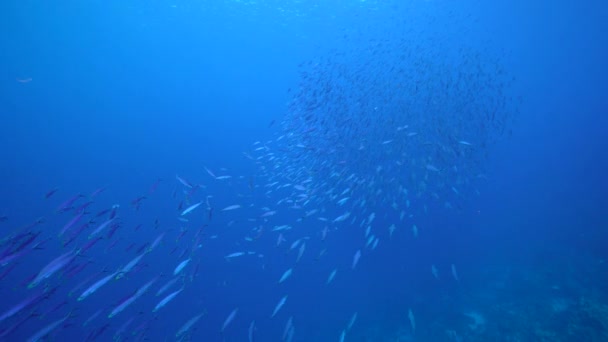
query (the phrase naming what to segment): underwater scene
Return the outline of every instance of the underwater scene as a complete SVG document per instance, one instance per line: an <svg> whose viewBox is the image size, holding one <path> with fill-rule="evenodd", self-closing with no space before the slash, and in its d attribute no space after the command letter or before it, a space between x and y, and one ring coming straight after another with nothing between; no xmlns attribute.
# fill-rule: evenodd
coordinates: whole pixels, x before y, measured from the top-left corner
<svg viewBox="0 0 608 342"><path fill-rule="evenodd" d="M5 0L0 8L0 341L47 341L438 342L499 341L582 342L608 341L608 37L608 2L598 1L292 0L243 0L59 1Z"/></svg>

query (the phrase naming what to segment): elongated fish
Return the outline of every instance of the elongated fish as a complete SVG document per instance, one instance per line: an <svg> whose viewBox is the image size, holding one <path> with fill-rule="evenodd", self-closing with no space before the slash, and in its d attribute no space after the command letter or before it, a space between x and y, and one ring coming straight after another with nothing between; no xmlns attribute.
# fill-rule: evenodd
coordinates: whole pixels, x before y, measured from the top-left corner
<svg viewBox="0 0 608 342"><path fill-rule="evenodd" d="M176 267L174 271L174 275L176 275L180 273L187 265L190 261L191 259L189 258L185 260L184 260Z"/></svg>
<svg viewBox="0 0 608 342"><path fill-rule="evenodd" d="M36 277L31 281L27 288L32 288L38 285L42 281L50 277L71 262L77 253L73 250L58 257L52 261L40 271Z"/></svg>
<svg viewBox="0 0 608 342"><path fill-rule="evenodd" d="M292 273L292 268L291 268L287 270L283 273L283 274L279 281L279 283L281 283L290 277Z"/></svg>
<svg viewBox="0 0 608 342"><path fill-rule="evenodd" d="M107 283L119 273L115 272L103 278L96 282L92 285L79 296L78 301L82 301L83 300L98 290Z"/></svg>
<svg viewBox="0 0 608 342"><path fill-rule="evenodd" d="M193 188L193 185L189 182L182 178L178 175L176 173L176 179L183 185L188 188Z"/></svg>
<svg viewBox="0 0 608 342"><path fill-rule="evenodd" d="M304 252L306 247L306 243L304 241L300 247L296 261L296 263L299 262Z"/></svg>
<svg viewBox="0 0 608 342"><path fill-rule="evenodd" d="M245 252L235 252L225 256L226 259L229 259L238 257L242 256L246 254Z"/></svg>
<svg viewBox="0 0 608 342"><path fill-rule="evenodd" d="M165 292L177 282L177 281L181 279L177 277L169 281L157 291L156 296L159 296Z"/></svg>
<svg viewBox="0 0 608 342"><path fill-rule="evenodd" d="M182 288L178 290L173 292L168 295L157 304L154 309L153 312L156 312L167 304L177 296L183 289L184 288Z"/></svg>
<svg viewBox="0 0 608 342"><path fill-rule="evenodd" d="M333 220L334 223L339 222L340 222L344 221L350 217L350 212L347 212L337 217Z"/></svg>
<svg viewBox="0 0 608 342"><path fill-rule="evenodd" d="M101 232L106 228L113 222L114 222L115 218L112 218L107 220L99 226L94 231L90 233L88 238L90 239Z"/></svg>
<svg viewBox="0 0 608 342"><path fill-rule="evenodd" d="M68 315L63 318L56 321L48 325L29 338L27 341L30 342L36 342L40 341L54 330L69 318L71 314L71 311Z"/></svg>
<svg viewBox="0 0 608 342"><path fill-rule="evenodd" d="M132 270L139 262L147 252L143 252L143 253L136 257L126 265L118 272L117 271L116 279L119 279Z"/></svg>
<svg viewBox="0 0 608 342"><path fill-rule="evenodd" d="M284 305L288 297L286 294L284 297L282 297L276 306L271 316L271 318L275 316Z"/></svg>
<svg viewBox="0 0 608 342"><path fill-rule="evenodd" d="M184 216L191 212L200 206L203 202L201 202L203 201L199 202L190 206L184 210L183 211L181 214L181 216Z"/></svg>
<svg viewBox="0 0 608 342"><path fill-rule="evenodd" d="M206 167L204 167L204 168L209 175L214 178L218 178L217 177L211 170Z"/></svg>
<svg viewBox="0 0 608 342"><path fill-rule="evenodd" d="M453 278L457 281L459 281L458 273L457 272L456 268L454 264L451 264L451 270Z"/></svg>
<svg viewBox="0 0 608 342"><path fill-rule="evenodd" d="M157 281L158 277L156 277L149 281L137 290L136 293L130 296L125 299L115 307L109 315L108 318L111 318L121 312L134 302L140 297Z"/></svg>
<svg viewBox="0 0 608 342"><path fill-rule="evenodd" d="M221 210L223 211L228 211L237 209L241 208L241 205L235 204L236 205L231 205L226 207Z"/></svg>
<svg viewBox="0 0 608 342"><path fill-rule="evenodd" d="M255 320L251 322L248 331L248 340L249 342L253 342L254 338L255 324Z"/></svg>
<svg viewBox="0 0 608 342"><path fill-rule="evenodd" d="M431 270L432 274L435 279L439 280L439 277L438 270L434 264L432 265L431 266Z"/></svg>
<svg viewBox="0 0 608 342"><path fill-rule="evenodd" d="M224 331L229 324L233 321L236 316L236 315L238 312L238 308L236 308L232 310L232 311L227 317L224 322L221 329L221 332L225 332Z"/></svg>
<svg viewBox="0 0 608 342"><path fill-rule="evenodd" d="M410 324L410 326L412 330L412 334L415 333L416 327L415 319L413 313L411 309L408 309L408 317Z"/></svg>
<svg viewBox="0 0 608 342"><path fill-rule="evenodd" d="M82 212L72 218L68 223L67 222L59 233L59 236L61 236L69 229L73 226L83 217L84 213Z"/></svg>
<svg viewBox="0 0 608 342"><path fill-rule="evenodd" d="M352 268L354 270L357 265L361 256L361 251L359 250L357 250L353 257Z"/></svg>
<svg viewBox="0 0 608 342"><path fill-rule="evenodd" d="M440 170L436 167L434 165L428 164L427 163L426 168L427 170L435 172L439 172Z"/></svg>
<svg viewBox="0 0 608 342"><path fill-rule="evenodd" d="M283 332L282 339L283 341L287 340L287 339L289 332L293 327L293 316L290 316L286 324Z"/></svg>
<svg viewBox="0 0 608 342"><path fill-rule="evenodd" d="M45 293L39 293L24 300L5 312L1 315L0 316L0 323L6 319L8 319L37 301L43 297Z"/></svg>
<svg viewBox="0 0 608 342"><path fill-rule="evenodd" d="M338 205L343 206L350 198L351 197L347 197L340 199L337 203Z"/></svg>
<svg viewBox="0 0 608 342"><path fill-rule="evenodd" d="M330 274L326 282L326 284L328 284L332 282L335 277L337 270L338 269L334 269Z"/></svg>
<svg viewBox="0 0 608 342"><path fill-rule="evenodd" d="M195 316L190 319L180 328L176 334L176 339L180 339L182 335L183 335L189 331L200 319L201 318L205 315L205 311Z"/></svg>
<svg viewBox="0 0 608 342"><path fill-rule="evenodd" d="M158 236L146 251L147 252L149 253L150 252L158 246L162 240L165 234L165 231Z"/></svg>

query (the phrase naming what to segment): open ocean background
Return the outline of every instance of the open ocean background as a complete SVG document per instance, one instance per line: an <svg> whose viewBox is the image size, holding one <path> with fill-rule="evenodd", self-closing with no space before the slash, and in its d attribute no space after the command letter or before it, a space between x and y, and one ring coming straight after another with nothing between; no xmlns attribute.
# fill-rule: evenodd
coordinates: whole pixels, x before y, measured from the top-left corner
<svg viewBox="0 0 608 342"><path fill-rule="evenodd" d="M608 4L604 1L375 1L371 0L55 1L10 0L0 3L0 341L108 341L608 341ZM109 275L109 281L81 301L78 296ZM152 312L162 299L174 292L167 305ZM109 318L110 313L126 301L126 308Z"/></svg>

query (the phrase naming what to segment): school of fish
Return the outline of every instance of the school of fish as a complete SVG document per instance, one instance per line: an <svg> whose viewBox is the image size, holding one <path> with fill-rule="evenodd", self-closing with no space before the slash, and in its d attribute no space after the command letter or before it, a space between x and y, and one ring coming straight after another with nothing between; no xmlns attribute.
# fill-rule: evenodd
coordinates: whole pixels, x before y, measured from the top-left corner
<svg viewBox="0 0 608 342"><path fill-rule="evenodd" d="M438 210L460 210L467 198L477 194L477 185L486 178L484 168L493 144L507 136L517 103L508 94L509 81L498 62L465 50L450 59L417 51L417 46L405 38L370 42L365 46L301 64L298 88L292 91L286 114L277 123L274 138L253 143L242 155L253 171L249 174L235 174L216 165L206 165L198 173L176 174L150 182L150 189L137 191L130 203L114 203L111 186L69 194L51 184L41 200L48 209L32 222L14 225L9 215L2 217L0 244L0 282L14 289L14 297L3 300L0 309L0 341L31 331L29 341L41 341L53 336L60 340L64 330L78 331L84 341L154 340L155 324L178 307L184 322L171 333L170 340L193 341L196 328L216 331L218 335L251 342L271 328L282 341L297 340L294 283L315 279L308 270L312 267L321 275L314 286L320 289L332 286L349 286L339 280L352 272L364 272L374 266L366 258L389 241L406 241L412 245L427 232L418 218ZM210 283L223 284L227 281L200 272L210 264L228 269L252 268L274 293L263 308L253 308L236 302L229 310L214 312L202 301L193 299ZM428 264L428 276L437 281L461 281L455 264ZM362 310L344 316L344 327L335 331L335 341L345 341L361 320ZM413 336L424 324L415 320L416 308L403 307L403 321ZM360 238L359 246L346 251L338 247L341 235ZM288 259L286 268L265 267L270 257ZM149 202L167 209L168 216L147 207ZM203 324L210 316L222 318L218 325ZM217 242L222 255L212 254L207 250ZM140 306L143 297L153 300L157 305ZM96 260L90 256L105 254L108 260ZM329 263L327 254L339 250Z"/></svg>

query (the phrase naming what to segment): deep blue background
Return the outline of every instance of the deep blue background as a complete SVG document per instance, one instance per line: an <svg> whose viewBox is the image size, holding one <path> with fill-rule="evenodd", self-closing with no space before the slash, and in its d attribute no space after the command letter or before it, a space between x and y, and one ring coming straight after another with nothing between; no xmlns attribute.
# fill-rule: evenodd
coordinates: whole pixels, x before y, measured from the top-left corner
<svg viewBox="0 0 608 342"><path fill-rule="evenodd" d="M11 226L22 226L56 208L42 198L48 190L59 186L61 199L107 186L100 209L118 203L125 207L159 178L164 179L157 196L170 198L176 173L203 184L209 181L203 166L216 170L225 167L232 176L252 174L252 166L242 155L254 141L270 139L277 128L268 123L281 119L291 96L287 89L297 86L300 63L378 39L398 38L406 31L420 32L420 37L438 37L447 50L465 44L498 56L515 79L513 93L522 98L519 114L512 127L513 135L491 149L487 182L481 189L481 197L469 203L463 215L433 218L426 224L454 242L440 245L423 242L406 256L417 255L415 260L400 260L400 246L388 246L362 262L376 265L370 273L347 275L339 281L358 302L338 291L319 292L308 283L323 283L337 262L347 266L357 243L346 239L342 244L348 259L335 258L318 265L309 259L294 276L289 291L291 312L297 312L296 333L314 336L307 328L327 325L327 331L314 331L321 336L337 336L354 310L363 322L383 321L404 323L409 302L424 308L424 281L395 280L394 273L409 268L428 275L428 263L457 264L462 277L498 263L526 264L541 268L579 254L607 259L608 225L608 96L608 5L600 1L506 1L478 2L417 1L409 4L366 1L329 1L304 3L260 0L256 3L245 1L146 1L64 1L56 3L37 1L4 1L0 6L0 215L7 214ZM195 309L180 298L188 311L158 318L169 327L167 337L202 307L208 310L201 336L215 339L224 319L233 308L241 307L235 335L242 336L259 311L270 313L285 290L269 288L250 279L260 270L247 264L226 268L222 256L239 249L240 234L211 246L200 268L208 288L190 289L187 295L201 304ZM50 253L10 276L15 284L40 269L54 252ZM151 278L144 276L114 289L113 302ZM292 261L267 260L276 280ZM269 322L258 319L259 329L282 333L284 322L272 329ZM257 252L274 249L274 240L259 243ZM231 195L216 193L214 200L234 204ZM92 257L100 264L116 266L102 254ZM143 241L153 240L159 232L143 230ZM422 47L436 48L437 40L421 40ZM119 264L133 257L114 256ZM2 284L2 293L17 291ZM164 260L159 252L150 264ZM92 305L83 320L98 308ZM2 310L12 304L0 302ZM172 260L164 271L174 268ZM213 286L226 281L230 286ZM31 77L31 83L17 82ZM419 325L426 320L422 312Z"/></svg>

